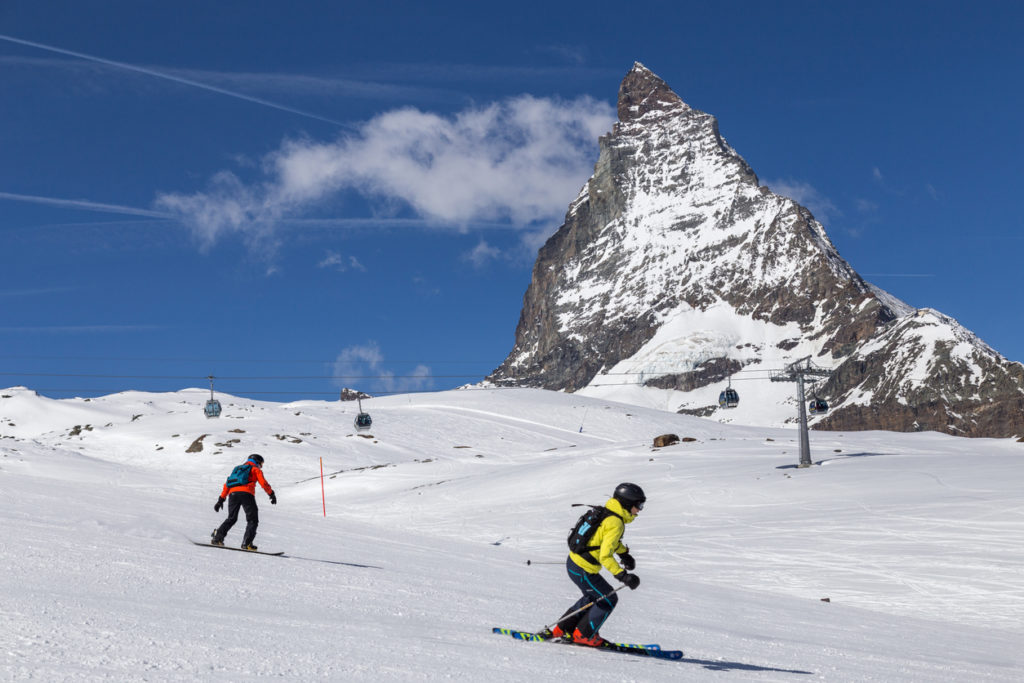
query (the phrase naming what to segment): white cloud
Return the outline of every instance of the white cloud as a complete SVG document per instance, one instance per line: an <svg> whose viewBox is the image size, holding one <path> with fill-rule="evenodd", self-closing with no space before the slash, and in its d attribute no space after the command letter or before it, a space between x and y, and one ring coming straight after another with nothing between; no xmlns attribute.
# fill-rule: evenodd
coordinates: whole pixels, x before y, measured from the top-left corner
<svg viewBox="0 0 1024 683"><path fill-rule="evenodd" d="M829 224L834 218L842 213L829 198L825 196L810 184L802 181L788 179L784 180L767 181L766 183L775 193L792 199L803 206L809 209L822 224Z"/></svg>
<svg viewBox="0 0 1024 683"><path fill-rule="evenodd" d="M355 256L348 256L347 258L336 252L332 251L328 251L326 256L317 264L319 268L332 268L340 272L344 272L350 269L365 272L366 268L361 263Z"/></svg>
<svg viewBox="0 0 1024 683"><path fill-rule="evenodd" d="M383 204L398 201L432 223L461 228L472 221L500 221L524 228L540 222L558 221L591 172L597 151L596 138L609 130L615 114L609 104L584 97L570 102L522 96L483 107L471 108L448 117L409 108L386 112L363 124L357 132L327 143L303 139L288 140L263 160L263 180L248 185L228 170L216 174L205 191L189 195L159 194L156 203L161 210L172 212L191 227L205 247L231 232L262 241L283 218L296 218L344 190L354 190Z"/></svg>
<svg viewBox="0 0 1024 683"><path fill-rule="evenodd" d="M341 255L335 252L328 252L328 255L318 263L318 268L336 268L341 267L343 270L343 261Z"/></svg>
<svg viewBox="0 0 1024 683"><path fill-rule="evenodd" d="M407 374L401 376L384 367L384 358L376 342L371 341L365 345L348 347L340 352L334 364L333 373L335 385L341 388L347 388L364 391L368 393L399 393L429 389L433 387L432 371L427 365L420 364Z"/></svg>
<svg viewBox="0 0 1024 683"><path fill-rule="evenodd" d="M189 195L159 195L155 205L186 221L204 249L210 247L227 233L241 233L251 239L268 234L275 221L280 218L280 211L276 207L268 206L260 207L261 201L257 192L247 187L232 172L222 171L213 176L206 192Z"/></svg>
<svg viewBox="0 0 1024 683"><path fill-rule="evenodd" d="M475 247L464 255L464 258L469 261L477 268L481 268L501 255L501 250L488 244L485 240L480 240Z"/></svg>

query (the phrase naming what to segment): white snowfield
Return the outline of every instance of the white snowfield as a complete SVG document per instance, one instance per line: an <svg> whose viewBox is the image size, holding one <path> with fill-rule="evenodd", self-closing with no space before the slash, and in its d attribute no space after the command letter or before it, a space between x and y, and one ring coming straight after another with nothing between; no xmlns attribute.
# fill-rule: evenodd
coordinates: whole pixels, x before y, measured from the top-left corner
<svg viewBox="0 0 1024 683"><path fill-rule="evenodd" d="M50 400L23 388L0 389L0 680L79 681L295 680L378 681L1024 681L1024 443L923 434L811 432L812 467L800 470L795 430L735 426L592 398L537 390L466 390L364 400L374 420L370 433L354 433L355 404L319 402L275 404L223 396L220 419L205 419L201 388L166 394L125 393L94 399ZM686 651L676 662L510 639L490 632L493 626L538 629L552 622L579 596L564 573L565 539L580 510L571 503L602 503L622 480L642 485L649 502L624 536L637 561L638 590L621 590L619 606L601 631L607 637ZM262 453L279 505L258 490L261 524L255 543L263 550L287 552L279 558L194 546L187 539L206 540L225 515L212 510L227 472L252 452ZM695 439L657 450L651 440L664 432ZM242 519L227 537L237 547L245 524ZM205 433L202 452L185 453Z"/></svg>

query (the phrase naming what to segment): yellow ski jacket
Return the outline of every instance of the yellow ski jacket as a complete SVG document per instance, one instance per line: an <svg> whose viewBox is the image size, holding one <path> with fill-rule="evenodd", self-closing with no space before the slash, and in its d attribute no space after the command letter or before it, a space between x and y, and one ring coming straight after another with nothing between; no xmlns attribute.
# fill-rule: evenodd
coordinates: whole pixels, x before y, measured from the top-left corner
<svg viewBox="0 0 1024 683"><path fill-rule="evenodd" d="M602 566L610 571L614 576L625 570L617 562L614 555L628 552L628 547L621 542L625 529L625 524L631 523L635 518L630 511L624 509L618 500L611 498L605 504L606 508L622 518L611 515L604 519L598 527L591 539L590 545L599 545L601 549L593 551L593 555L597 556L600 564L595 564L590 561L590 554L582 555L575 553L569 553L573 562L590 574L598 574Z"/></svg>

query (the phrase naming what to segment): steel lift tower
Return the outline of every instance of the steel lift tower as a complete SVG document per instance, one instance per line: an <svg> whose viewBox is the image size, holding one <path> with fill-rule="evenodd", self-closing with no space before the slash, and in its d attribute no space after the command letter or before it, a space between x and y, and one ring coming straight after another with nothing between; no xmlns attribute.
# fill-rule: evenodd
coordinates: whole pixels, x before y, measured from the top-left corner
<svg viewBox="0 0 1024 683"><path fill-rule="evenodd" d="M830 374L829 370L815 366L808 355L788 365L785 370L772 372L770 376L771 381L777 381L796 382L798 390L797 400L799 408L800 467L808 467L812 464L810 456L807 422L807 412L804 387L805 377L818 378L827 378Z"/></svg>

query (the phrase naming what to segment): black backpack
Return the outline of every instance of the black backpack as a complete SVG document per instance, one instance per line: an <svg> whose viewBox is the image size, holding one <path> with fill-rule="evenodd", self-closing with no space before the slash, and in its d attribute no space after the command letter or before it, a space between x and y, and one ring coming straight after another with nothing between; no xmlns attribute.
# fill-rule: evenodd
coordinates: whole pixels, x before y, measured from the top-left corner
<svg viewBox="0 0 1024 683"><path fill-rule="evenodd" d="M621 517L604 506L587 505L590 509L580 517L570 532L567 540L570 552L582 555L589 554L595 564L597 560L593 555L593 551L598 550L600 546L590 545L590 541L593 537L601 523L609 516Z"/></svg>
<svg viewBox="0 0 1024 683"><path fill-rule="evenodd" d="M249 482L253 463L248 461L235 467L229 475L226 481L227 488L247 485Z"/></svg>

